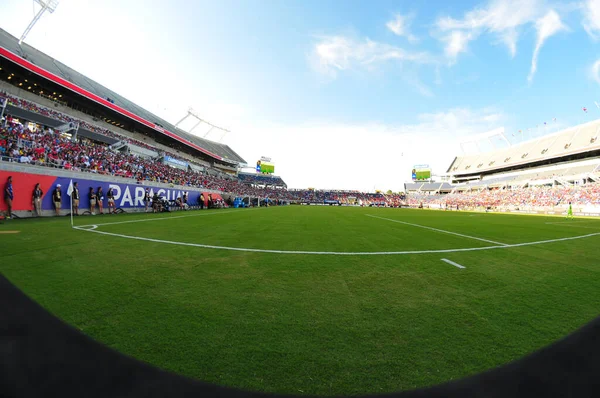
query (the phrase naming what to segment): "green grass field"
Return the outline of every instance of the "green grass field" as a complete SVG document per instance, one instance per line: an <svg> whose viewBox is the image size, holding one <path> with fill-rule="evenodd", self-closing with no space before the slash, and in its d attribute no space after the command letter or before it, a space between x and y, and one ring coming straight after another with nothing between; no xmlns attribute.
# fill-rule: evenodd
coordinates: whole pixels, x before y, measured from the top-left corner
<svg viewBox="0 0 600 398"><path fill-rule="evenodd" d="M69 228L69 219L11 220L0 226L0 231L17 230L17 234L0 234L0 271L31 297L62 319L101 342L131 356L169 370L214 383L248 389L282 393L332 395L387 392L426 386L460 378L519 358L571 332L597 316L600 308L600 255L600 220L529 216L395 209L322 207L295 207L181 212L170 214L79 217L75 225L97 224L88 231ZM201 245L264 250L268 252L206 248ZM463 265L462 269L440 259Z"/></svg>

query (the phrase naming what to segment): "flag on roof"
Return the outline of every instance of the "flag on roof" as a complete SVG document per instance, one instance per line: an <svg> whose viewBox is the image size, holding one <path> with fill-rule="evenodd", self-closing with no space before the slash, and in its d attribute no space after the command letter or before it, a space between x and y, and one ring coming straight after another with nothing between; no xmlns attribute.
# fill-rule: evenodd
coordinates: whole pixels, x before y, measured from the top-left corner
<svg viewBox="0 0 600 398"><path fill-rule="evenodd" d="M600 104L598 102L594 101L595 105L600 109Z"/></svg>
<svg viewBox="0 0 600 398"><path fill-rule="evenodd" d="M555 122L556 122L557 119L555 117L551 120Z"/></svg>
<svg viewBox="0 0 600 398"><path fill-rule="evenodd" d="M586 114L587 112L588 111L586 107L583 107L582 109Z"/></svg>
<svg viewBox="0 0 600 398"><path fill-rule="evenodd" d="M547 125L547 122L544 122L544 125Z"/></svg>

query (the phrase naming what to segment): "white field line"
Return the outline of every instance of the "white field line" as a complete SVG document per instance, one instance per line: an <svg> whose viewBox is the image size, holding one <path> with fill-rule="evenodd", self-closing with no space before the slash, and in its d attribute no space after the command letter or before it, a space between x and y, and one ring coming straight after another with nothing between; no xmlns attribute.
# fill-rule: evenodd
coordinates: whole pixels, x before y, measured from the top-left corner
<svg viewBox="0 0 600 398"><path fill-rule="evenodd" d="M98 230L94 228L87 229L77 226L73 227L82 231L123 238L150 242L184 246L234 251L282 254L322 255L355 256L392 255L428 254L437 253L448 253L463 252L480 251L496 249L505 249L509 248L531 246L543 244L581 239L600 235L600 232L578 236L515 244L469 248L407 251L356 252L309 251L276 250L221 246L163 240L106 232Z"/></svg>
<svg viewBox="0 0 600 398"><path fill-rule="evenodd" d="M459 268L462 269L466 268L466 267L459 264L450 260L443 258L440 260L443 261L454 266Z"/></svg>
<svg viewBox="0 0 600 398"><path fill-rule="evenodd" d="M224 214L237 212L240 210L223 210L225 211L220 211L204 213L187 215L176 216L172 217L150 218L141 219L137 220L130 220L126 221L114 222L76 226L75 227L85 228L88 227L97 226L95 227L102 226L133 223L143 222L160 221L176 219L192 217L205 216ZM257 209L245 209L241 211L251 211Z"/></svg>
<svg viewBox="0 0 600 398"><path fill-rule="evenodd" d="M496 245L509 246L508 244L481 238L467 235L449 231L439 229L435 228L407 222L386 218L381 217L368 214L366 216L370 217L388 221L402 224L421 228L443 233L454 235L462 237L481 241L494 244Z"/></svg>

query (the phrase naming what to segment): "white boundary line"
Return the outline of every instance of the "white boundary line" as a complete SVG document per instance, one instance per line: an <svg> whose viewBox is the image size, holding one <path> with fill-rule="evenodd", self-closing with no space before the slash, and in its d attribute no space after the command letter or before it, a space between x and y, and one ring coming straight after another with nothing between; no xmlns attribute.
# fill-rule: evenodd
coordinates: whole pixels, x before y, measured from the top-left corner
<svg viewBox="0 0 600 398"><path fill-rule="evenodd" d="M441 261L445 262L461 269L465 269L466 267L459 264L450 260L443 258L442 257Z"/></svg>
<svg viewBox="0 0 600 398"><path fill-rule="evenodd" d="M284 254L321 255L356 256L395 255L425 254L442 253L468 252L531 246L549 243L581 239L600 235L600 232L577 236L514 244L504 244L496 246L491 246L468 248L429 250L405 251L360 252L343 252L321 251L303 251L281 250L259 249L210 245L203 244L172 241L119 234L101 231L97 230L95 225L90 225L91 229L82 228L80 225L73 228L83 231L130 239L150 242L184 246L244 252L250 252Z"/></svg>
<svg viewBox="0 0 600 398"><path fill-rule="evenodd" d="M115 222L95 224L91 224L85 225L75 226L75 228L97 227L102 226L112 225L133 223L144 222L159 221L175 219L203 216L224 214L238 212L238 210L224 210L222 211L218 211L205 213L186 215L170 217L152 218L148 218L144 219ZM243 210L244 212L253 210L257 210L256 208L254 209L247 209ZM149 214L148 212L144 214Z"/></svg>
<svg viewBox="0 0 600 398"><path fill-rule="evenodd" d="M503 243L499 242L467 235L462 234L454 232L443 230L431 227L406 222L367 214L366 216L379 219L388 221L407 225L426 229L438 232L454 235L462 237L481 241L497 245L508 246L510 245Z"/></svg>

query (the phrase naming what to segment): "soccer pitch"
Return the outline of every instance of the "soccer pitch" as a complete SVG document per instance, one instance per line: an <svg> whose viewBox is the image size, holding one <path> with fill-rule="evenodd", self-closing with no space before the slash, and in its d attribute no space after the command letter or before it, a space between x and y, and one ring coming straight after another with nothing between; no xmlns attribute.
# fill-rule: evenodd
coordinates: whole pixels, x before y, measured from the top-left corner
<svg viewBox="0 0 600 398"><path fill-rule="evenodd" d="M1 273L55 315L99 341L126 354L168 370L221 385L268 392L331 395L388 392L422 387L470 375L515 360L568 334L597 316L600 305L598 246L600 242L600 220L496 214L398 209L295 206L252 209L240 209L75 218L77 229L70 229L68 218L13 220L0 225Z"/></svg>

